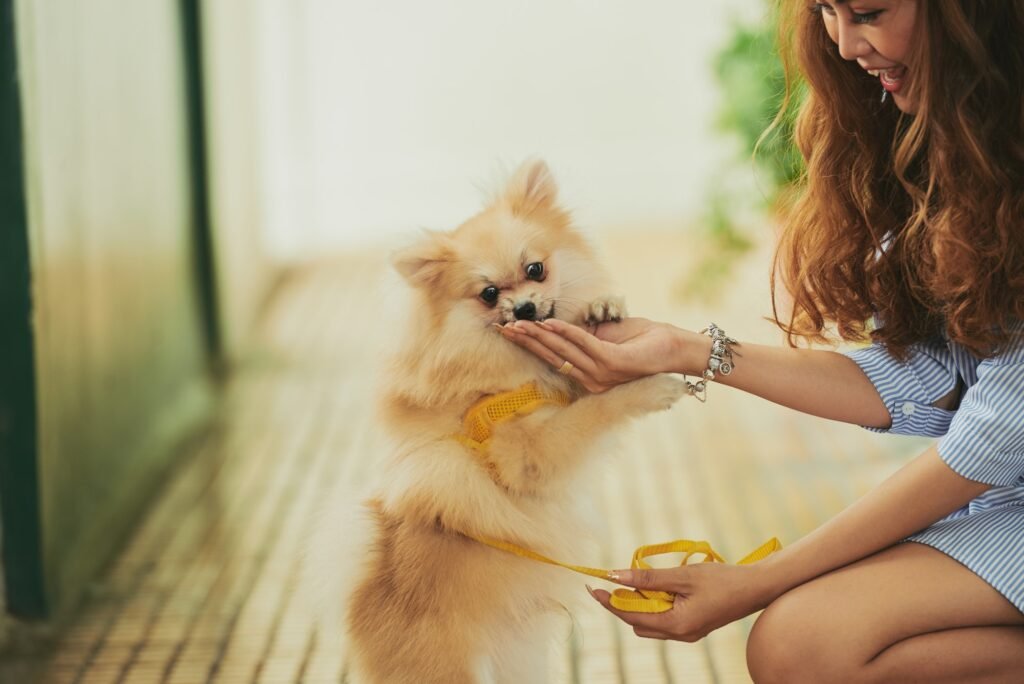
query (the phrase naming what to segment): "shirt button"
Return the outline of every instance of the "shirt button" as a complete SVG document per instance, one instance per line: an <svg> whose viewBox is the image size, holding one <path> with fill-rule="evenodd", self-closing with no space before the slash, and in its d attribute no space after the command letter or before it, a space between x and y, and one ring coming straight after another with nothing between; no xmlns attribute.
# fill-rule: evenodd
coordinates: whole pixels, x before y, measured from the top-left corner
<svg viewBox="0 0 1024 684"><path fill-rule="evenodd" d="M915 407L913 403L909 402L905 402L901 408L903 415L908 416L913 415L915 411Z"/></svg>

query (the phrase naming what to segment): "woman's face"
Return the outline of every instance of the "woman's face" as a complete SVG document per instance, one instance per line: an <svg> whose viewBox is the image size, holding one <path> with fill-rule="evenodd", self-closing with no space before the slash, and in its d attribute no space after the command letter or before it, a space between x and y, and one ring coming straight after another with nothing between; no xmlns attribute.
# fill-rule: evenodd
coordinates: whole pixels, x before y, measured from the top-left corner
<svg viewBox="0 0 1024 684"><path fill-rule="evenodd" d="M879 78L881 88L888 92L899 109L908 114L916 113L916 104L908 99L906 84L911 76L905 65L917 16L917 0L824 0L815 4L813 10L821 15L827 33L837 45L842 58L853 61L874 76Z"/></svg>

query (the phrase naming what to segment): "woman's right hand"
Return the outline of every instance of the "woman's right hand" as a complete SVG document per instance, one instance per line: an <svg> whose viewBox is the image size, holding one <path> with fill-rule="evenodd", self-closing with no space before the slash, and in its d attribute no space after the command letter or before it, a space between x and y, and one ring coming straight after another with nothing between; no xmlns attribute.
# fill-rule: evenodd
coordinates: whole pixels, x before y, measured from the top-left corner
<svg viewBox="0 0 1024 684"><path fill-rule="evenodd" d="M635 589L661 591L676 595L671 610L659 613L628 612L616 609L611 603L611 595L607 590L587 588L591 596L622 621L632 626L636 635L640 637L695 642L716 629L764 608L781 593L778 580L769 576L768 566L757 563L746 565L734 565L722 563L696 563L672 568L635 569L612 571L615 577L612 581Z"/></svg>
<svg viewBox="0 0 1024 684"><path fill-rule="evenodd" d="M618 321L599 324L594 334L558 319L549 319L542 322L520 321L504 326L501 331L506 338L530 351L558 370L566 360L574 366L569 374L591 392L603 392L617 385L661 372L680 372L683 331L668 324L640 318L629 318Z"/></svg>

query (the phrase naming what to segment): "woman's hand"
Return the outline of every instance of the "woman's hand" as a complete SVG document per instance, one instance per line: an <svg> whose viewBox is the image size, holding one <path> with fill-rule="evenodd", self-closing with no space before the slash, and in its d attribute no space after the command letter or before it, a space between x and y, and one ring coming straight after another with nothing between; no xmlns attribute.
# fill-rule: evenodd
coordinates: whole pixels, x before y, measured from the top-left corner
<svg viewBox="0 0 1024 684"><path fill-rule="evenodd" d="M616 571L619 583L635 588L664 591L676 595L672 609L661 613L645 613L620 611L611 606L609 591L588 589L593 597L622 621L632 626L636 635L641 637L692 642L699 640L715 629L765 608L779 594L771 589L766 577L757 564L747 565L733 565L714 563L699 563L666 569L637 569L626 571Z"/></svg>
<svg viewBox="0 0 1024 684"><path fill-rule="evenodd" d="M566 360L574 366L569 374L591 392L603 392L617 385L661 372L680 371L679 363L681 330L670 325L641 318L628 318L618 322L601 323L593 334L561 320L549 319L543 322L521 321L504 326L501 331L505 337L535 354L555 368L560 368Z"/></svg>

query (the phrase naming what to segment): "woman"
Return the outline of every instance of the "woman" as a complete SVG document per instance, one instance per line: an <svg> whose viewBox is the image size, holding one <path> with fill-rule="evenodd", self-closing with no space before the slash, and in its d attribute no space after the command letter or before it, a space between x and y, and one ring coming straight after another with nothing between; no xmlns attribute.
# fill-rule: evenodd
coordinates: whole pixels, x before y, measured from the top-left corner
<svg viewBox="0 0 1024 684"><path fill-rule="evenodd" d="M677 372L721 382L807 413L890 432L940 437L936 443L875 489L814 532L760 563L747 566L704 564L664 570L617 572L620 584L677 593L673 609L662 614L622 613L611 607L605 590L592 595L643 637L694 640L723 625L764 608L750 635L747 652L750 673L757 682L952 681L1021 681L1024 668L1024 144L1024 0L828 0L810 5L796 0L783 3L781 35L791 37L788 65L796 64L809 87L795 134L808 170L776 256L776 268L793 300L793 312L777 322L795 340L822 341L828 328L847 341L871 339L871 345L850 353L719 342L667 324L636 319L600 326L593 335L555 320L509 325L502 333L596 392L657 372ZM732 372L721 371L736 351Z"/></svg>

